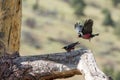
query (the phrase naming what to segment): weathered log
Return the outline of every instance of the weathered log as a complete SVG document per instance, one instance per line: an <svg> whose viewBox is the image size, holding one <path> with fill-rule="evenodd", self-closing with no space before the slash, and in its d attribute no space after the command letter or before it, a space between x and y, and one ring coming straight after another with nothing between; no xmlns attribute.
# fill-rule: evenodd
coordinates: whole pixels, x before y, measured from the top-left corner
<svg viewBox="0 0 120 80"><path fill-rule="evenodd" d="M77 50L67 53L66 52L60 53L50 54L44 55L28 56L22 56L15 59L13 59L13 63L18 66L15 67L18 67L22 69L24 69L23 73L24 72L26 71L28 75L33 77L33 79L30 79L26 76L28 78L24 79L21 80L27 80L25 79L32 80L40 80L38 79L43 80L51 80L59 78L65 78L70 77L77 74L79 75L81 74L85 76L85 80L109 80L107 76L98 68L92 52L89 50L81 49ZM25 74L24 73L24 78L25 76ZM29 67L28 71L27 69ZM27 65L27 68L26 67Z"/></svg>

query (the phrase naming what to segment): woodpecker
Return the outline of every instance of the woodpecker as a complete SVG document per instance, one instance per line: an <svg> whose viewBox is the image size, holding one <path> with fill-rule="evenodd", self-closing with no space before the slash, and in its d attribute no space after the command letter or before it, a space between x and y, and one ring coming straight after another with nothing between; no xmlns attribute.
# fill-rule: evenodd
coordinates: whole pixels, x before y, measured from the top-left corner
<svg viewBox="0 0 120 80"><path fill-rule="evenodd" d="M95 34L92 34L93 20L91 19L89 19L85 21L83 26L82 24L81 24L77 22L74 26L75 29L78 34L78 36L79 38L88 39L90 40L92 38L99 35L99 33Z"/></svg>
<svg viewBox="0 0 120 80"><path fill-rule="evenodd" d="M77 42L69 44L69 45L63 47L62 49L64 49L68 52L70 52L75 49L75 46L81 43L78 42L77 40Z"/></svg>

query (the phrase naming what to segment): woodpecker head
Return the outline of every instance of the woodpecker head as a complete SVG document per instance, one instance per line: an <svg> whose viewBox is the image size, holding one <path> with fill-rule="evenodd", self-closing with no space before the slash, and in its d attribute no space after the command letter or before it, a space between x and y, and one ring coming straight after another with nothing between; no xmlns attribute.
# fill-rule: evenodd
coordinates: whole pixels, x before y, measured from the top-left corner
<svg viewBox="0 0 120 80"><path fill-rule="evenodd" d="M63 47L61 48L63 49L67 49L69 47L65 46Z"/></svg>
<svg viewBox="0 0 120 80"><path fill-rule="evenodd" d="M83 26L83 25L77 22L74 26L75 29L78 34L80 33L78 32L82 32Z"/></svg>
<svg viewBox="0 0 120 80"><path fill-rule="evenodd" d="M78 38L82 37L80 33L78 36Z"/></svg>

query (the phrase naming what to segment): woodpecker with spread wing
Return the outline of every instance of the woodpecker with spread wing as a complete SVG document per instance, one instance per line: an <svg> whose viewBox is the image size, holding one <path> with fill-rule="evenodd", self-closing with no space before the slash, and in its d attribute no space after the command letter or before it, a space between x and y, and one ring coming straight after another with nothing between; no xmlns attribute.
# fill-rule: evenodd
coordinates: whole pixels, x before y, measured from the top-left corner
<svg viewBox="0 0 120 80"><path fill-rule="evenodd" d="M62 49L64 49L68 52L70 52L75 49L75 46L81 43L77 42L74 42L76 43L72 43L68 45L63 47Z"/></svg>
<svg viewBox="0 0 120 80"><path fill-rule="evenodd" d="M76 23L75 26L74 25L76 32L77 30L78 36L79 37L80 37L84 39L89 39L89 40L94 37L100 35L98 33L96 34L92 34L93 20L91 19L89 19L85 21L84 25L80 24L81 23Z"/></svg>

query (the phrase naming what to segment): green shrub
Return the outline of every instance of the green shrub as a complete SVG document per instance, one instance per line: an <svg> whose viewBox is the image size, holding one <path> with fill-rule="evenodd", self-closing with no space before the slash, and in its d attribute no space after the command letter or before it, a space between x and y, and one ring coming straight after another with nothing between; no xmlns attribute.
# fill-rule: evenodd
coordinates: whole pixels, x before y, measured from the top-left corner
<svg viewBox="0 0 120 80"><path fill-rule="evenodd" d="M84 15L84 10L86 5L84 1L85 0L71 0L70 3L74 9L75 11L74 12L76 16L79 16Z"/></svg>
<svg viewBox="0 0 120 80"><path fill-rule="evenodd" d="M120 23L118 22L117 21L116 27L114 31L115 33L118 37L119 39L120 37Z"/></svg>
<svg viewBox="0 0 120 80"><path fill-rule="evenodd" d="M120 80L120 71L118 71L116 72L114 68L112 67L114 66L109 66L111 65L107 66L103 68L103 72L113 79L114 80Z"/></svg>
<svg viewBox="0 0 120 80"><path fill-rule="evenodd" d="M109 76L111 76L113 79L114 76L114 72L115 74L114 68L110 67L111 66L107 66L103 68L103 72Z"/></svg>
<svg viewBox="0 0 120 80"><path fill-rule="evenodd" d="M120 72L117 72L115 75L115 80L120 80Z"/></svg>
<svg viewBox="0 0 120 80"><path fill-rule="evenodd" d="M114 6L116 7L120 2L120 0L112 0Z"/></svg>
<svg viewBox="0 0 120 80"><path fill-rule="evenodd" d="M105 16L104 20L103 21L103 25L107 26L111 26L114 27L115 25L114 21L113 21L109 10L105 9L104 8L103 12Z"/></svg>
<svg viewBox="0 0 120 80"><path fill-rule="evenodd" d="M39 0L36 0L34 5L33 6L33 10L38 10L39 8Z"/></svg>

